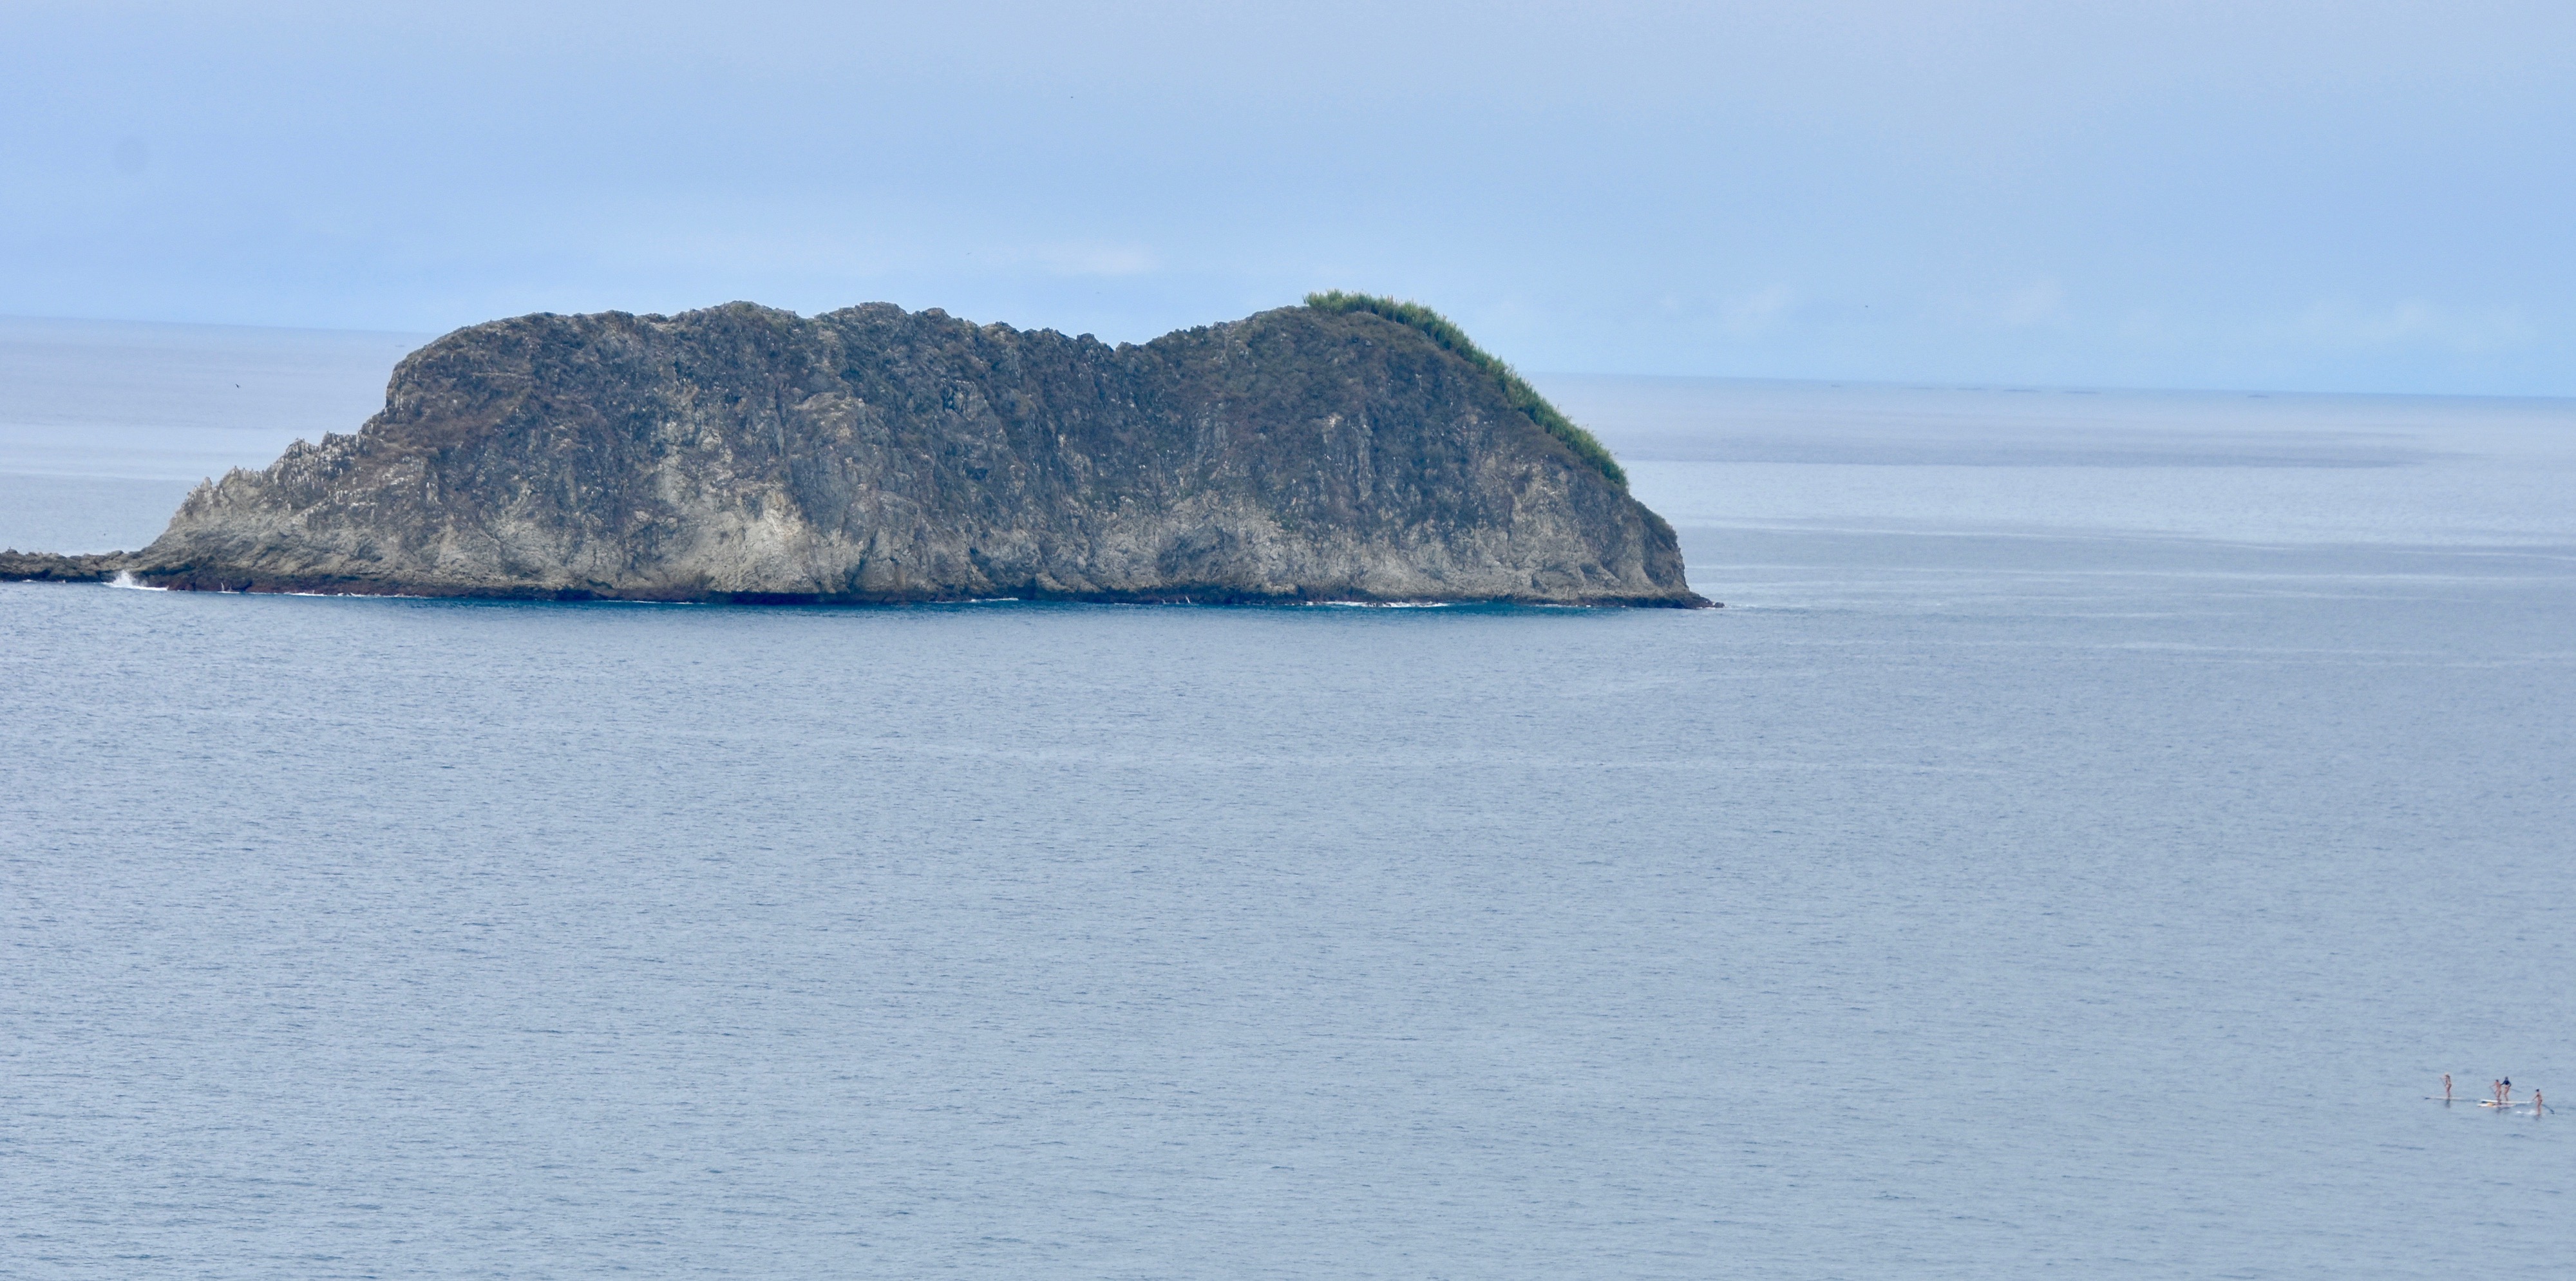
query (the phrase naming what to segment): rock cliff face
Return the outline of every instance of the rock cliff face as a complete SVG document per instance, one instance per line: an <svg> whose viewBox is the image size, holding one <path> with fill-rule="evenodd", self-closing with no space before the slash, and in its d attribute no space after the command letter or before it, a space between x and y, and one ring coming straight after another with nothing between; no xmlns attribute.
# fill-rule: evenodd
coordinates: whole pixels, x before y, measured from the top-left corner
<svg viewBox="0 0 2576 1281"><path fill-rule="evenodd" d="M354 434L297 444L264 472L237 471L192 493L159 539L120 566L147 584L196 589L741 602L896 602L1001 597L1136 601L1489 601L1694 606L1672 530L1609 476L1510 406L1497 380L1413 329L1378 316L1290 307L1125 347L871 304L809 318L736 303L676 316L531 316L470 327L430 343L395 370L384 410Z"/></svg>

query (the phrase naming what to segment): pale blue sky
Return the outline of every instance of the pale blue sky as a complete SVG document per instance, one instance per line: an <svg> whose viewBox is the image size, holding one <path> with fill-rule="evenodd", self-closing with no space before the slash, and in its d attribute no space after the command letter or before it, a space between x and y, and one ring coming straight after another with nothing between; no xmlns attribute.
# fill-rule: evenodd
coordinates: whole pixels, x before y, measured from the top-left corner
<svg viewBox="0 0 2576 1281"><path fill-rule="evenodd" d="M0 22L0 313L434 331L526 310L674 310L742 297L809 312L872 299L1131 341L1343 286L1419 297L1530 370L2576 395L2576 6L2565 3L2056 3L1054 5L559 5L444 3L395 13L339 4L6 3Z"/></svg>

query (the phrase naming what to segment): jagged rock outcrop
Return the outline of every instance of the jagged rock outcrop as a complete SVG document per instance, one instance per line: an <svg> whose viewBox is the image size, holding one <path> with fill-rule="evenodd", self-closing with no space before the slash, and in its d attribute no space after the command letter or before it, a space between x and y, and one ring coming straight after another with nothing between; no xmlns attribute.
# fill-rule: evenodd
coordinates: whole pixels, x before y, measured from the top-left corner
<svg viewBox="0 0 2576 1281"><path fill-rule="evenodd" d="M264 472L236 471L193 492L158 540L118 565L146 584L196 589L741 602L891 602L1003 597L1138 601L1467 600L1694 606L1672 530L1610 475L1512 407L1495 377L1408 326L1374 315L1296 306L1124 346L871 304L813 317L735 303L675 316L537 315L473 326L436 340L396 368L384 410L355 433L296 445Z"/></svg>
<svg viewBox="0 0 2576 1281"><path fill-rule="evenodd" d="M128 554L121 552L75 555L20 552L0 549L0 581L101 582L111 580L131 562Z"/></svg>

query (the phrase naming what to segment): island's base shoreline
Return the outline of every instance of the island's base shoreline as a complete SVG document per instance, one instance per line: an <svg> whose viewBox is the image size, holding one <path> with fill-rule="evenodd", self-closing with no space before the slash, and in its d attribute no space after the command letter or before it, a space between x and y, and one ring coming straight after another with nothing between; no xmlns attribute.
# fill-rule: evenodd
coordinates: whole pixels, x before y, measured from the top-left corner
<svg viewBox="0 0 2576 1281"><path fill-rule="evenodd" d="M1129 591L1068 591L1025 585L970 592L925 591L846 593L719 591L629 591L607 588L398 583L342 578L256 577L212 571L157 572L136 567L128 552L75 556L0 551L0 581L107 583L129 573L138 586L194 592L512 601L609 602L759 606L899 606L1007 601L1156 605L1249 606L1344 605L1367 606L1500 605L1549 607L1707 609L1724 605L1697 595L1551 597L1518 595L1385 597L1359 593L1264 593L1215 586Z"/></svg>

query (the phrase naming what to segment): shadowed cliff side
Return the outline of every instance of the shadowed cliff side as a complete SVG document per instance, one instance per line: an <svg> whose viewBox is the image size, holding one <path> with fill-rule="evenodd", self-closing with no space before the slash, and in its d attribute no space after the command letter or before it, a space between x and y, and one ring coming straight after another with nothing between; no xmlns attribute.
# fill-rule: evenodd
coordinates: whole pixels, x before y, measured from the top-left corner
<svg viewBox="0 0 2576 1281"><path fill-rule="evenodd" d="M1672 530L1602 467L1532 420L1501 379L1405 324L1369 313L1290 307L1125 347L872 304L814 317L738 303L676 316L530 316L457 330L408 357L393 374L385 409L354 434L298 443L264 472L236 471L191 493L159 540L118 564L81 565L85 577L125 570L146 584L195 589L642 600L892 602L1007 597L1153 601L1481 601L1694 606Z"/></svg>

